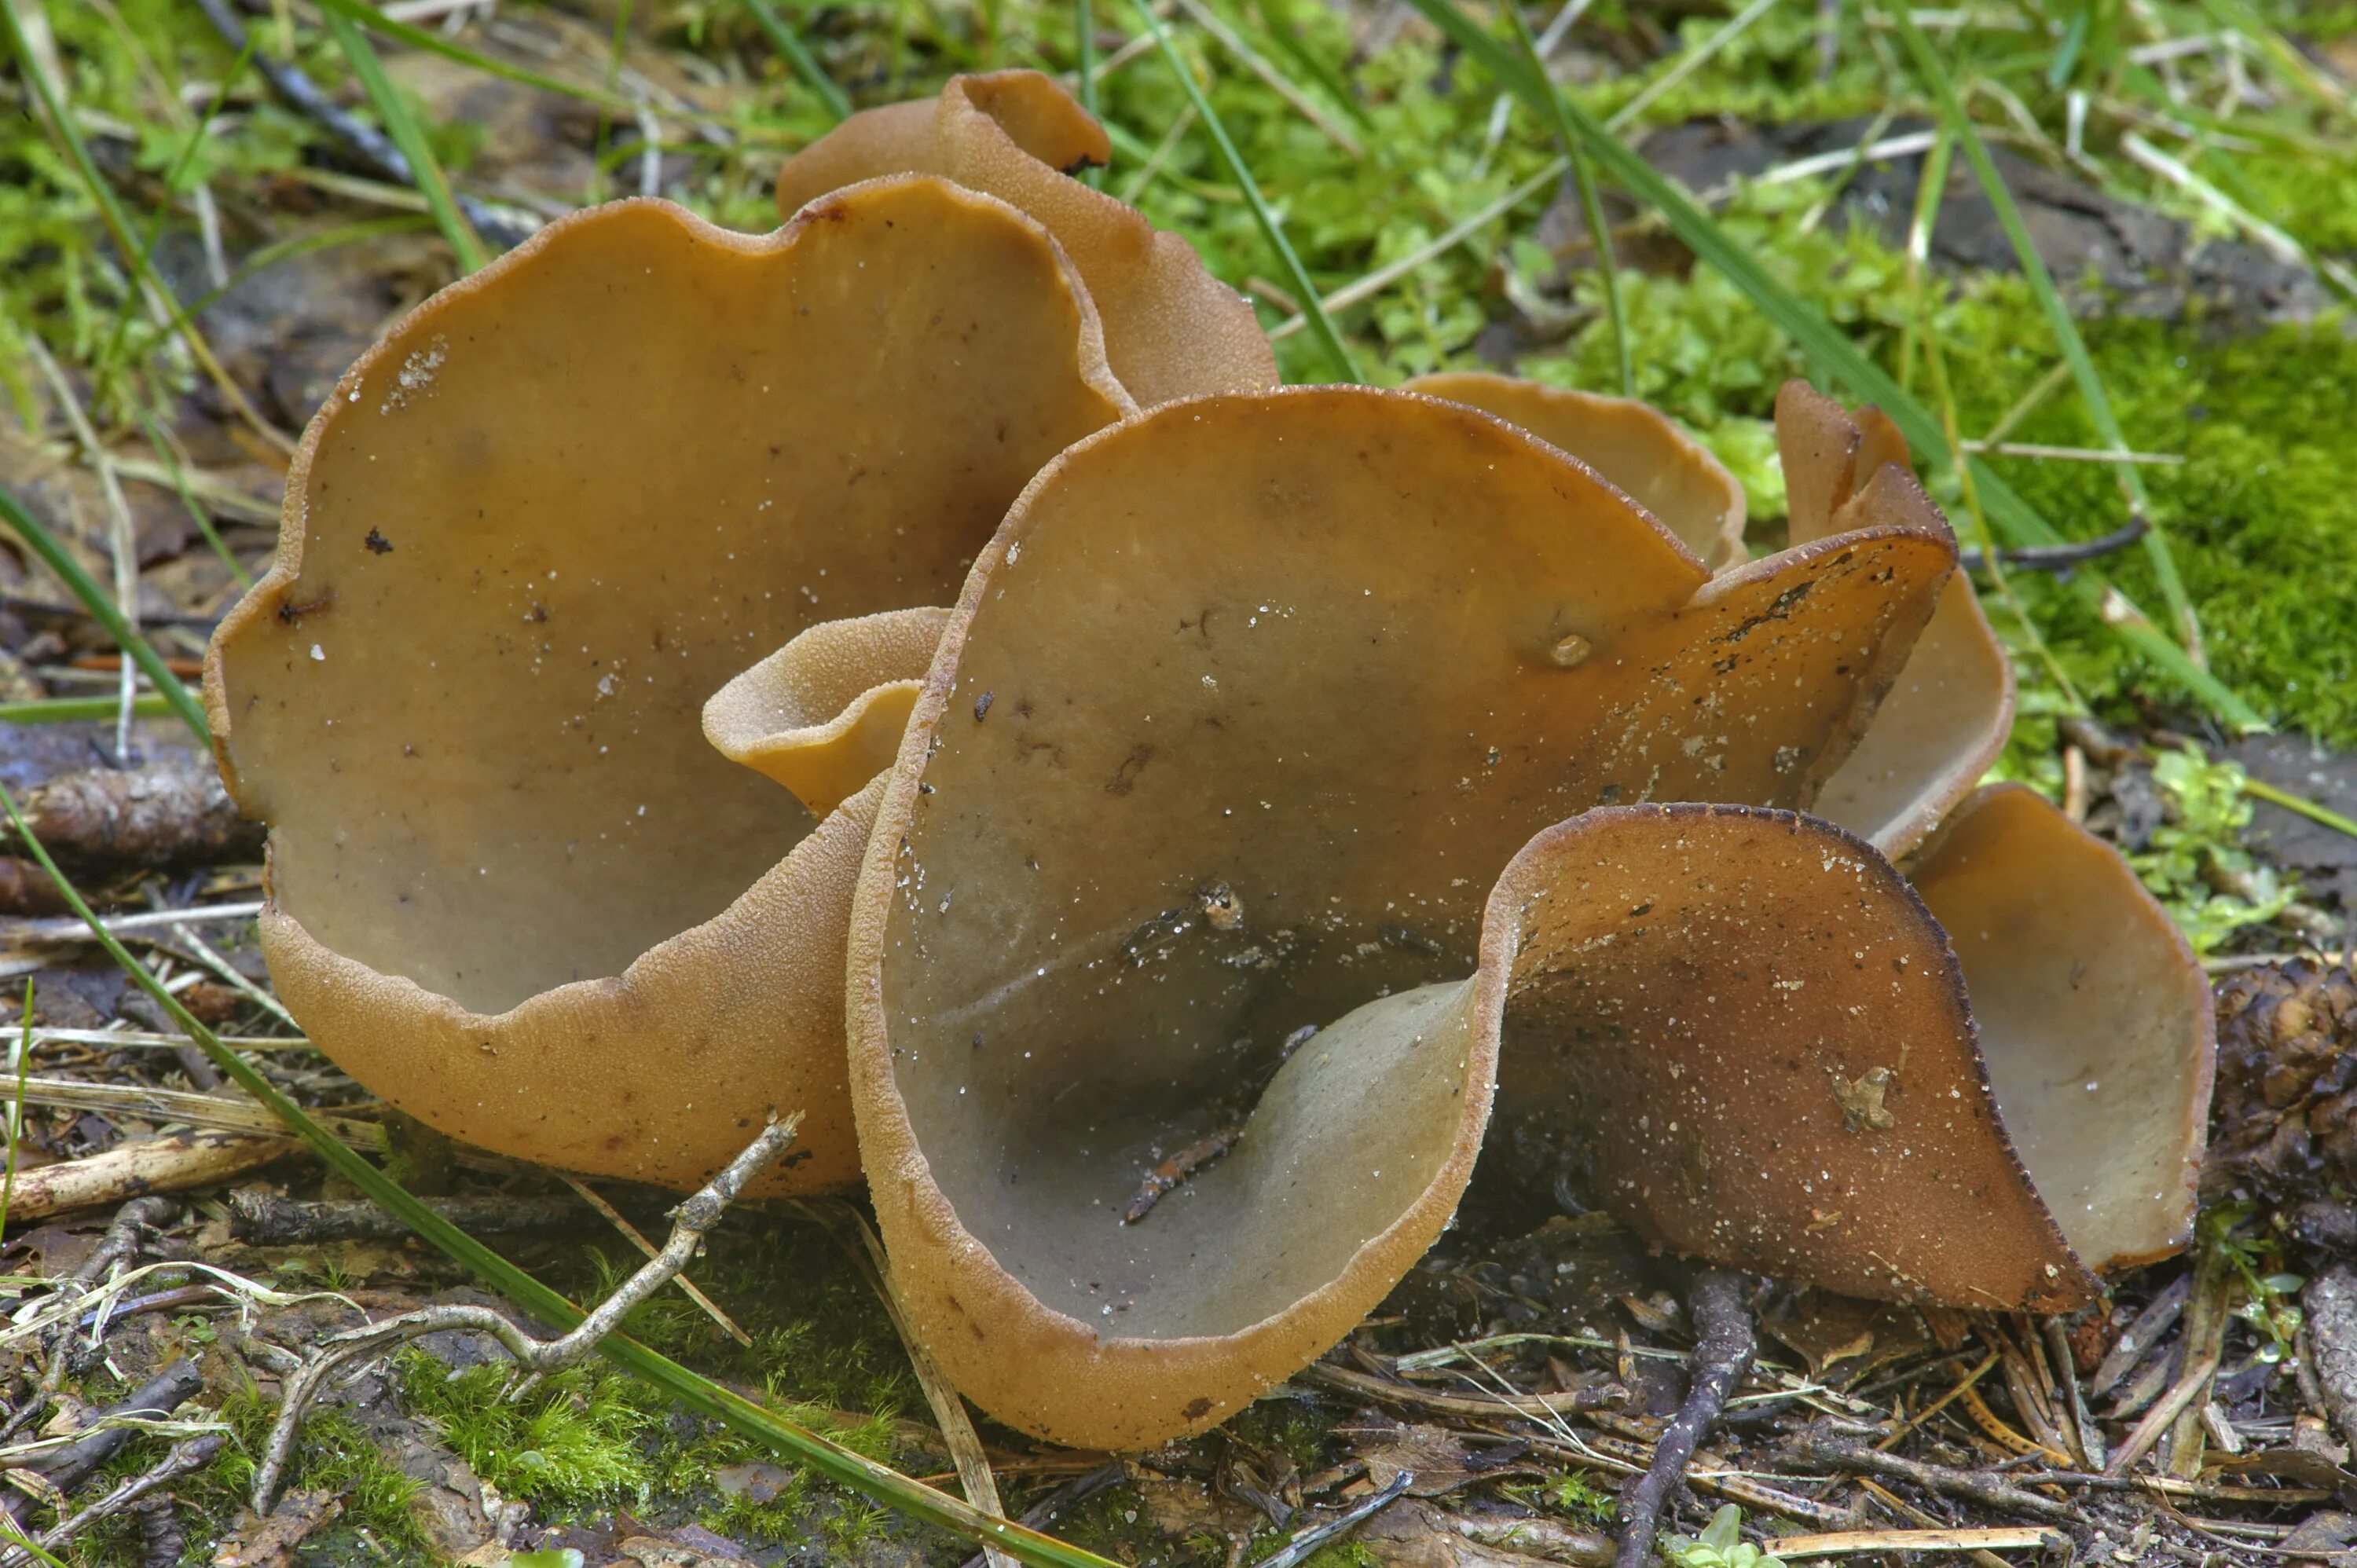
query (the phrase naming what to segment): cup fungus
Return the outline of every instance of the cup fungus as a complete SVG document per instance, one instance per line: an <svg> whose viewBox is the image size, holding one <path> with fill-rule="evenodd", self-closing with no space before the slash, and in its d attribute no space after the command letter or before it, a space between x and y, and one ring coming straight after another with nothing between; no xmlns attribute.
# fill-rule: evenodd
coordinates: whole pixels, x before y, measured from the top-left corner
<svg viewBox="0 0 2357 1568"><path fill-rule="evenodd" d="M1641 405L1478 375L1282 392L1251 314L1176 239L1058 171L1105 156L1104 133L1044 77L1022 71L952 79L938 101L863 113L787 164L784 230L749 240L651 201L582 212L415 311L349 373L297 454L278 562L216 637L206 695L231 793L273 830L264 947L286 1004L328 1054L390 1101L463 1140L561 1166L689 1187L730 1158L770 1110L802 1109L802 1161L772 1191L869 1182L908 1320L963 1391L1014 1426L1068 1443L1134 1449L1213 1424L1342 1337L1439 1235L1491 1130L1580 1168L1595 1198L1657 1245L1867 1297L2051 1311L2186 1240L2212 1068L2207 987L2187 948L2118 857L2018 787L1973 791L2008 726L2012 677L1890 422L1791 386L1778 401L1792 542L1747 562L1740 488L1695 444Z"/></svg>
<svg viewBox="0 0 2357 1568"><path fill-rule="evenodd" d="M1145 406L1192 393L1266 390L1278 384L1274 356L1248 303L1210 275L1182 236L1156 231L1137 210L1071 177L1079 168L1107 164L1111 146L1103 128L1050 78L1035 70L1012 70L951 77L937 100L909 102L862 111L785 162L775 188L781 217L854 181L906 171L935 174L1006 200L1040 221L1062 246L1096 302L1112 371Z"/></svg>
<svg viewBox="0 0 2357 1568"><path fill-rule="evenodd" d="M1953 539L1902 466L1889 462L1833 507L1846 528L1716 576L1639 506L1555 446L1474 409L1408 393L1324 389L1199 399L1155 409L1076 445L1039 476L977 561L916 705L856 897L849 959L853 1092L876 1207L912 1321L963 1390L1005 1421L1058 1441L1133 1448L1214 1423L1345 1334L1439 1233L1463 1188L1491 1112L1592 1160L1599 1198L1661 1244L1860 1294L2018 1309L2075 1305L2097 1288L2040 1204L2001 1127L1956 963L1924 903L1866 842L1793 811L1833 777L1952 579Z"/></svg>
<svg viewBox="0 0 2357 1568"><path fill-rule="evenodd" d="M691 1187L735 1154L770 1109L806 1112L787 1189L842 1186L858 1177L841 1043L844 922L876 790L940 620L877 613L948 601L1011 499L1051 455L1135 406L1106 369L1089 297L1043 229L1006 204L930 177L897 177L837 192L770 237L732 235L662 202L618 202L568 218L411 314L352 369L310 427L290 477L279 559L219 630L206 691L224 776L242 810L272 826L264 949L285 1004L326 1052L387 1101L466 1142L556 1165ZM714 706L714 741L803 793L806 808L705 743L696 714L722 684L820 619L862 616L751 671ZM773 700L781 666L826 705L795 710Z"/></svg>

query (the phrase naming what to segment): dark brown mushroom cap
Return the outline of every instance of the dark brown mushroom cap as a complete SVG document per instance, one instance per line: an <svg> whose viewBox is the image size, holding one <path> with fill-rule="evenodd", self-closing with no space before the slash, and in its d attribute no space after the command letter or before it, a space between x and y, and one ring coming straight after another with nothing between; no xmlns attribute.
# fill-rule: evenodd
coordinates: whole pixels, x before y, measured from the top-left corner
<svg viewBox="0 0 2357 1568"><path fill-rule="evenodd" d="M1081 274L1102 317L1108 360L1125 386L1146 406L1194 393L1265 390L1278 384L1274 357L1249 304L1210 274L1183 237L1157 231L1135 209L1071 177L1083 165L1106 163L1111 150L1103 130L1053 79L1028 70L951 77L938 98L861 111L785 162L775 193L781 216L854 181L906 171L934 174L1006 200L1046 225Z"/></svg>
<svg viewBox="0 0 2357 1568"><path fill-rule="evenodd" d="M1902 857L1975 787L2000 753L2011 726L2015 686L2011 666L1964 576L1953 578L1869 731L1816 802L1816 812L1866 837L1889 856ZM1776 402L1776 425L1789 494L1791 541L1797 545L1855 527L1863 515L1884 515L1900 497L1929 512L1931 504L1916 485L1904 439L1887 417L1869 405L1853 413L1797 380L1786 384Z"/></svg>
<svg viewBox="0 0 2357 1568"><path fill-rule="evenodd" d="M1600 1201L1662 1246L1851 1294L2007 1310L2064 1311L2096 1294L2016 1158L1979 1060L1963 979L1938 925L1898 873L1865 843L1818 819L1746 808L1676 804L1598 811L1538 836L1500 882L1489 916L1512 982L1504 1012L1497 1115L1585 1162Z"/></svg>
<svg viewBox="0 0 2357 1568"><path fill-rule="evenodd" d="M1516 424L1578 459L1634 499L1715 573L1747 560L1744 536L1747 500L1740 484L1708 450L1655 409L1634 399L1599 395L1487 372L1445 372L1413 378L1405 389L1478 407Z"/></svg>
<svg viewBox="0 0 2357 1568"><path fill-rule="evenodd" d="M916 177L844 190L771 237L733 235L662 202L619 202L570 217L406 317L345 377L297 454L276 564L223 623L208 660L207 697L225 777L242 809L274 828L266 953L290 1008L327 1052L386 1099L461 1139L551 1164L690 1186L731 1155L766 1109L806 1111L794 1180L837 1185L856 1174L841 1082L840 922L864 821L828 824L705 744L696 714L716 687L817 620L948 600L1007 504L1049 456L1135 407L1106 369L1088 298L1044 231L1001 201ZM844 675L840 696L919 671L923 644L892 665Z"/></svg>
<svg viewBox="0 0 2357 1568"><path fill-rule="evenodd" d="M1953 543L1935 517L1883 522L1715 578L1618 491L1530 435L1466 407L1399 392L1320 389L1167 404L1074 446L1038 478L977 563L911 720L859 888L849 958L853 1089L875 1203L912 1322L963 1390L1004 1420L1058 1441L1135 1447L1216 1422L1341 1336L1419 1256L1453 1208L1478 1145L1491 1082L1480 1021L1506 1004L1481 912L1498 875L1534 832L1604 801L1703 795L1791 805L1833 766L1952 568ZM1167 1155L1241 1121L1243 1142L1129 1225L1121 1219L1146 1171ZM1864 972L1835 969L1789 1013L1846 1046L1866 1025L1821 1025L1814 1010Z"/></svg>
<svg viewBox="0 0 2357 1568"><path fill-rule="evenodd" d="M2118 854L2024 786L1984 788L1944 823L1910 874L1953 942L1968 981L1985 1057L2004 1120L2041 1194L2075 1251L2105 1273L2173 1254L2190 1240L2214 1067L2215 1025L2210 984L2183 936Z"/></svg>

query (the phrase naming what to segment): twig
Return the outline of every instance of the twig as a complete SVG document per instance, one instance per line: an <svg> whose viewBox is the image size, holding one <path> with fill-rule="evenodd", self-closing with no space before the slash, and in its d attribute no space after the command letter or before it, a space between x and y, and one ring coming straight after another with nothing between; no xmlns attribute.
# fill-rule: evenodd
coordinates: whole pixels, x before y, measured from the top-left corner
<svg viewBox="0 0 2357 1568"><path fill-rule="evenodd" d="M970 1505L989 1515L1004 1518L1004 1506L983 1444L954 1386L924 1344L911 1330L881 1239L859 1210L839 1198L800 1201L794 1207L830 1230L877 1294L905 1349ZM1012 1568L1011 1559L1002 1551L986 1545L978 1560L991 1568Z"/></svg>
<svg viewBox="0 0 2357 1568"><path fill-rule="evenodd" d="M248 919L260 914L264 907L260 902L242 902L142 912L103 919L105 929L118 936L154 929L214 921ZM93 940L87 924L74 917L61 917L57 918L0 922L0 941L59 943Z"/></svg>
<svg viewBox="0 0 2357 1568"><path fill-rule="evenodd" d="M195 1361L185 1359L173 1362L124 1401L87 1418L92 1430L63 1447L13 1462L41 1474L61 1491L70 1491L91 1475L127 1444L136 1428L123 1422L131 1417L164 1418L202 1389L201 1371Z"/></svg>
<svg viewBox="0 0 2357 1568"><path fill-rule="evenodd" d="M658 1251L630 1221L576 1176L560 1172L560 1176L573 1192L619 1232L649 1260L659 1256ZM744 1348L752 1348L754 1340L715 1302L683 1273L673 1282L732 1338Z"/></svg>
<svg viewBox="0 0 2357 1568"><path fill-rule="evenodd" d="M1722 1462L1705 1453L1690 1465L1685 1478L1691 1487L1754 1512L1771 1513L1827 1530L1857 1528L1860 1520L1853 1510L1791 1494L1761 1484L1731 1468L1718 1468ZM1635 1440L1604 1436L1575 1437L1569 1440L1542 1437L1532 1439L1534 1448L1580 1465L1626 1477L1641 1475L1652 1465L1653 1445Z"/></svg>
<svg viewBox="0 0 2357 1568"><path fill-rule="evenodd" d="M346 1364L371 1359L417 1337L452 1328L474 1329L490 1335L534 1377L571 1366L586 1357L634 1309L675 1278L747 1184L778 1160L791 1142L803 1117L801 1112L771 1123L702 1189L676 1206L673 1233L661 1251L567 1333L547 1342L533 1339L504 1315L488 1307L457 1304L425 1308L334 1337L289 1381L257 1469L252 1505L256 1514L269 1513L307 1403Z"/></svg>
<svg viewBox="0 0 2357 1568"><path fill-rule="evenodd" d="M1756 1340L1742 1274L1711 1268L1697 1274L1688 1299L1698 1336L1693 1378L1684 1405L1657 1442L1652 1465L1623 1489L1620 1500L1622 1527L1615 1568L1644 1568L1652 1555L1661 1513L1681 1483L1698 1443L1718 1418L1727 1400L1751 1364Z"/></svg>
<svg viewBox="0 0 2357 1568"><path fill-rule="evenodd" d="M1910 1433L1946 1408L1949 1404L1966 1395L1976 1382L1997 1364L2000 1358L1998 1352L1991 1351L1986 1358L1944 1394L1896 1428L1875 1444L1876 1449L1886 1451L1893 1447Z"/></svg>
<svg viewBox="0 0 2357 1568"><path fill-rule="evenodd" d="M1492 1420L1518 1417L1537 1420L1568 1412L1587 1411L1625 1399L1625 1391L1611 1383L1566 1392L1499 1394L1448 1394L1380 1378L1320 1361L1303 1369L1297 1378L1358 1397L1438 1414Z"/></svg>
<svg viewBox="0 0 2357 1568"><path fill-rule="evenodd" d="M409 1228L371 1201L361 1200L305 1202L283 1198L264 1191L250 1189L233 1192L229 1199L231 1234L235 1240L254 1246L289 1246L351 1240L396 1240L410 1235ZM498 1195L427 1200L430 1208L476 1234L509 1233L563 1228L585 1223L580 1208L565 1197L521 1197Z"/></svg>
<svg viewBox="0 0 2357 1568"><path fill-rule="evenodd" d="M1948 1529L1947 1522L1910 1502L1871 1477L1859 1477L1857 1483L1861 1491L1898 1516L1925 1529ZM2006 1561L1985 1550L1975 1549L1965 1554L1979 1568L2011 1568Z"/></svg>
<svg viewBox="0 0 2357 1568"><path fill-rule="evenodd" d="M1019 1522L1030 1528L1040 1529L1053 1523L1060 1515L1125 1479L1126 1472L1119 1462L1113 1462L1083 1474L1060 1486L1024 1512ZM975 1552L961 1568L985 1568L987 1559L986 1552Z"/></svg>
<svg viewBox="0 0 2357 1568"><path fill-rule="evenodd" d="M10 1209L10 1219L31 1219L151 1192L184 1190L218 1182L295 1152L298 1140L284 1135L198 1130L120 1144L100 1154L22 1174L16 1184Z"/></svg>
<svg viewBox="0 0 2357 1568"><path fill-rule="evenodd" d="M177 1444L158 1465L139 1477L128 1478L87 1509L63 1520L38 1539L36 1544L43 1554L54 1552L97 1521L128 1509L178 1477L206 1466L226 1443L226 1434L210 1433ZM16 1546L0 1556L0 1568L12 1568L35 1562L35 1554Z"/></svg>
<svg viewBox="0 0 2357 1568"><path fill-rule="evenodd" d="M2188 460L2183 455L2111 450L2031 443L1996 442L1967 439L1959 444L1964 451L1984 456L2019 456L2064 461L2181 467Z"/></svg>
<svg viewBox="0 0 2357 1568"><path fill-rule="evenodd" d="M2124 526L2095 539L2058 545L2032 546L1999 550L1996 557L2002 564L2034 570L2058 572L2118 552L2142 539L2151 525L2141 514L2133 516ZM1958 551L1959 568L1971 573L1986 569L1985 553L1973 548Z"/></svg>
<svg viewBox="0 0 2357 1568"><path fill-rule="evenodd" d="M1971 1552L1996 1550L2057 1549L2068 1543L2068 1537L2046 1526L2019 1528L1880 1530L1778 1538L1770 1545L1779 1559L1839 1555L1861 1552Z"/></svg>
<svg viewBox="0 0 2357 1568"><path fill-rule="evenodd" d="M2044 1321L2042 1329L2054 1376L2062 1387L2085 1463L2099 1470L2105 1462L2104 1441L2098 1424L2086 1402L2073 1363L2067 1332L2061 1318L2052 1316Z"/></svg>
<svg viewBox="0 0 2357 1568"><path fill-rule="evenodd" d="M2159 1497L2242 1504L2294 1505L2334 1500L2337 1493L2320 1488L2239 1487L2213 1482L2188 1481L2169 1477L2121 1476L2060 1470L2056 1471L2021 1471L2015 1478L2022 1484L2106 1492L2142 1492Z"/></svg>
<svg viewBox="0 0 2357 1568"><path fill-rule="evenodd" d="M253 51L253 63L287 106L319 122L339 139L355 158L386 180L414 189L417 179L409 161L389 136L338 104L297 66L263 50ZM530 235L533 229L512 215L462 193L451 193L470 225L502 248L512 248ZM224 0L196 0L206 17L233 52L246 48L245 30Z"/></svg>
<svg viewBox="0 0 2357 1568"><path fill-rule="evenodd" d="M1339 1516L1311 1527L1293 1537L1285 1547L1263 1561L1259 1568L1297 1568L1328 1543L1334 1541L1384 1509L1405 1494L1415 1479L1413 1471L1403 1469L1380 1489Z"/></svg>
<svg viewBox="0 0 2357 1568"><path fill-rule="evenodd" d="M2190 1290L2191 1274L2181 1274L2156 1296L2121 1333L2115 1347L2098 1367L2089 1385L2089 1393L2099 1398L2114 1391L2154 1348L2181 1316Z"/></svg>
<svg viewBox="0 0 2357 1568"><path fill-rule="evenodd" d="M1900 1457L1813 1428L1797 1434L1793 1444L1800 1456L1825 1466L1867 1471L1904 1480L1988 1507L2064 1525L2079 1522L2079 1515L2072 1507L1983 1474L1955 1470Z"/></svg>

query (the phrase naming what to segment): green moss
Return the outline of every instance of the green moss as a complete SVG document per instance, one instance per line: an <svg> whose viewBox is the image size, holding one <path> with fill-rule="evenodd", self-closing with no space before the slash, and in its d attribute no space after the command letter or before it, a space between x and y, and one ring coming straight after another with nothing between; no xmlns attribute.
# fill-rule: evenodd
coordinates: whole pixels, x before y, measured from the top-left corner
<svg viewBox="0 0 2357 1568"><path fill-rule="evenodd" d="M2145 468L2156 524L2165 530L2202 622L2213 669L2262 708L2340 746L2357 738L2357 491L2347 479L2346 432L2357 424L2357 348L2339 317L2219 340L2194 325L2122 319L2090 320L2083 328L2133 447L2185 457L2182 465ZM2010 288L1985 288L1956 315L1954 374L1965 428L1986 428L2029 389L2053 361L2045 331ZM2084 538L2117 526L2126 517L2116 482L2102 465L2001 458L2009 479L2066 532ZM2125 666L2074 605L2030 582L2034 609L2091 698L2125 700L2147 676ZM2072 397L2055 397L2016 430L2019 441L2085 446L2097 438ZM2105 568L2131 595L2150 605L2160 597L2141 551L2111 559Z"/></svg>
<svg viewBox="0 0 2357 1568"><path fill-rule="evenodd" d="M346 1410L331 1406L316 1409L305 1419L291 1453L291 1466L281 1491L322 1490L345 1499L338 1528L362 1530L399 1560L426 1561L431 1552L410 1507L421 1484L395 1468ZM174 1489L177 1496L210 1521L216 1532L250 1499L257 1464L276 1412L276 1405L250 1386L226 1399L217 1413L231 1427L231 1441L210 1466Z"/></svg>
<svg viewBox="0 0 2357 1568"><path fill-rule="evenodd" d="M550 1375L520 1399L511 1397L518 1375L505 1364L487 1364L455 1372L424 1352L410 1351L399 1360L403 1401L411 1412L434 1423L447 1444L500 1491L545 1508L587 1505L634 1494L653 1478L642 1439L661 1423L657 1397L642 1385L597 1363Z"/></svg>

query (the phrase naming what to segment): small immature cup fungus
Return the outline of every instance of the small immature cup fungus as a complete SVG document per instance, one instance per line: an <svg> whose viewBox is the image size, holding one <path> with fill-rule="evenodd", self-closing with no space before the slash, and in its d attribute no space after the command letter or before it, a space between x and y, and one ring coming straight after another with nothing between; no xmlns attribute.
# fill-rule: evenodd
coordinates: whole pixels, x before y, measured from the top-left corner
<svg viewBox="0 0 2357 1568"><path fill-rule="evenodd" d="M782 217L852 182L904 171L935 174L1006 200L1043 223L1069 256L1098 306L1111 369L1143 406L1196 393L1267 390L1278 384L1274 357L1249 304L1209 274L1183 237L1154 229L1142 213L1072 178L1082 167L1107 164L1111 147L1103 128L1049 77L1031 70L951 77L937 100L907 102L860 112L786 162L775 195Z"/></svg>
<svg viewBox="0 0 2357 1568"><path fill-rule="evenodd" d="M1135 408L1106 366L1088 295L1041 227L995 199L915 176L839 190L770 237L733 235L660 201L619 202L568 218L409 316L351 371L310 427L290 478L278 562L220 628L205 682L224 777L242 810L272 825L264 949L285 1004L324 1051L389 1101L468 1143L557 1165L690 1187L728 1160L770 1112L805 1113L786 1190L839 1186L857 1179L842 1038L843 939L850 893L877 792L863 786L888 758L940 620L880 613L948 601L1013 497L1055 452ZM772 701L763 683L783 665L826 711ZM769 660L806 627L844 617L871 618ZM761 660L713 709L710 745L697 721L707 697ZM800 790L806 807L733 757Z"/></svg>

